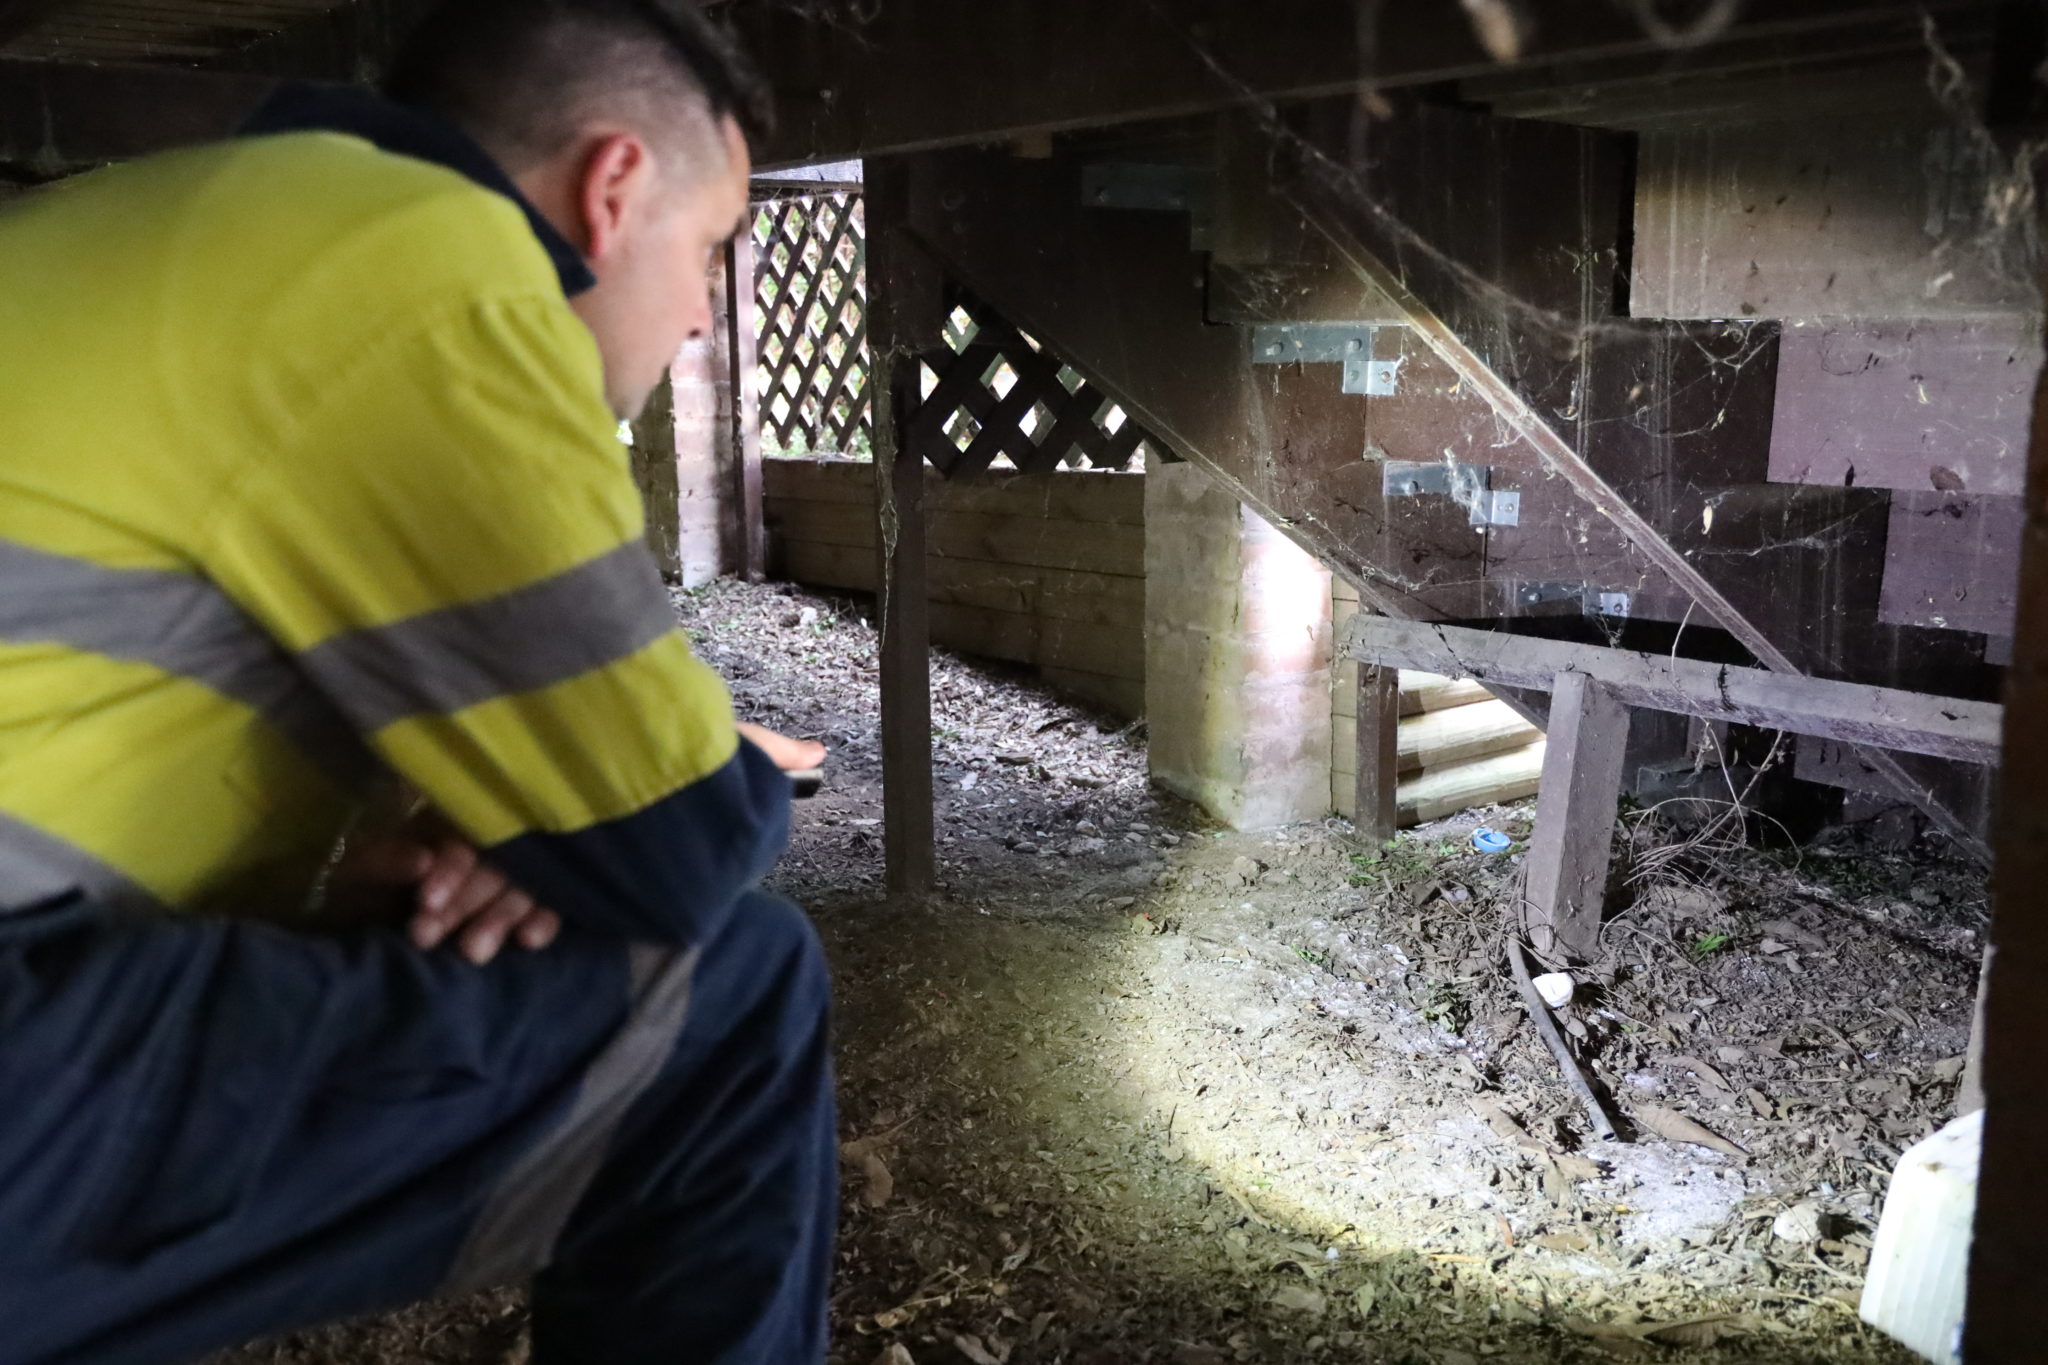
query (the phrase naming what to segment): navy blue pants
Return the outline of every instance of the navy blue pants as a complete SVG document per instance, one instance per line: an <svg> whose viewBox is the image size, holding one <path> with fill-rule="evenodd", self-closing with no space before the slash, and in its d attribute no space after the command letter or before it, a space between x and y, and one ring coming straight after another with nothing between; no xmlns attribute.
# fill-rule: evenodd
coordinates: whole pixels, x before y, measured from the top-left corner
<svg viewBox="0 0 2048 1365"><path fill-rule="evenodd" d="M0 1365L177 1361L287 1329L532 1275L536 1361L811 1365L822 1360L836 1177L824 967L809 923L786 902L755 893L740 903L720 937L689 953L566 934L544 952L509 951L480 969L447 950L421 953L396 931L321 938L248 923L131 918L79 901L0 918Z"/></svg>

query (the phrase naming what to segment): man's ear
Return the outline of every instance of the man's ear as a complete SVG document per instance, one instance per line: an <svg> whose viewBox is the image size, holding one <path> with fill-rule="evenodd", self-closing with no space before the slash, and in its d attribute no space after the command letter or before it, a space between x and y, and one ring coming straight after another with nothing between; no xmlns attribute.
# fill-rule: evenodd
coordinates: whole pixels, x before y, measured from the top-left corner
<svg viewBox="0 0 2048 1365"><path fill-rule="evenodd" d="M605 135L592 146L584 161L578 200L586 234L585 255L592 263L601 263L616 251L631 209L652 189L656 169L647 144L634 134L621 132Z"/></svg>

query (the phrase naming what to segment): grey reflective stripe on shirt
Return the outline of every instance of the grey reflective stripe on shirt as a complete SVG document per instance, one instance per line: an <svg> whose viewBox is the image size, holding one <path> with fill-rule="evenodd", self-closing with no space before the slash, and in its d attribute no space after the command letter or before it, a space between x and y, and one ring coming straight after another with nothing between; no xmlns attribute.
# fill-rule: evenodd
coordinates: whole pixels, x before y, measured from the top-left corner
<svg viewBox="0 0 2048 1365"><path fill-rule="evenodd" d="M628 951L634 1005L624 1025L587 1068L574 1105L556 1128L516 1161L493 1190L454 1261L448 1287L458 1291L489 1287L525 1277L545 1266L579 1202L597 1175L629 1110L651 1087L674 1049L688 1013L699 951L634 944Z"/></svg>
<svg viewBox="0 0 2048 1365"><path fill-rule="evenodd" d="M331 638L298 656L298 662L366 734L404 718L421 713L448 714L496 697L532 691L563 682L636 652L677 627L675 613L649 550L638 540L548 579L496 597L436 610L380 627L362 629Z"/></svg>
<svg viewBox="0 0 2048 1365"><path fill-rule="evenodd" d="M345 719L254 620L214 584L196 574L167 570L114 568L0 539L0 643L60 645L74 650L147 665L197 683L253 709L338 780L353 786L377 770L376 760Z"/></svg>
<svg viewBox="0 0 2048 1365"><path fill-rule="evenodd" d="M39 904L73 891L81 891L101 903L132 909L146 909L157 905L154 897L117 870L91 854L16 817L0 811L0 915Z"/></svg>

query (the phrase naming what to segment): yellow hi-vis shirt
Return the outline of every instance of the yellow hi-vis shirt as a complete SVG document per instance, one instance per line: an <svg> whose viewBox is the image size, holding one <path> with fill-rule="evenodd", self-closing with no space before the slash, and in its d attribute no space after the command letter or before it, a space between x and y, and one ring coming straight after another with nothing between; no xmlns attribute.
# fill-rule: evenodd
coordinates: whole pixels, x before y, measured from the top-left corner
<svg viewBox="0 0 2048 1365"><path fill-rule="evenodd" d="M285 914L301 902L372 772L395 770L482 844L586 829L639 811L727 765L738 744L724 687L690 653L642 540L642 511L604 394L599 356L522 204L454 169L336 132L260 136L168 154L63 182L0 210L0 911L70 889L152 905Z"/></svg>

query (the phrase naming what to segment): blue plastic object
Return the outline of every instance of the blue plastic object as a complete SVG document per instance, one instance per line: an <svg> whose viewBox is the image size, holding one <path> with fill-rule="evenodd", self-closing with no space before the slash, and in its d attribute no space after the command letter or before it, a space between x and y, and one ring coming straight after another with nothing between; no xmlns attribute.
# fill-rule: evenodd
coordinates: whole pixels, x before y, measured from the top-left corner
<svg viewBox="0 0 2048 1365"><path fill-rule="evenodd" d="M1513 841L1507 834L1485 827L1473 830L1471 841L1474 848L1484 853L1500 853L1510 848Z"/></svg>

